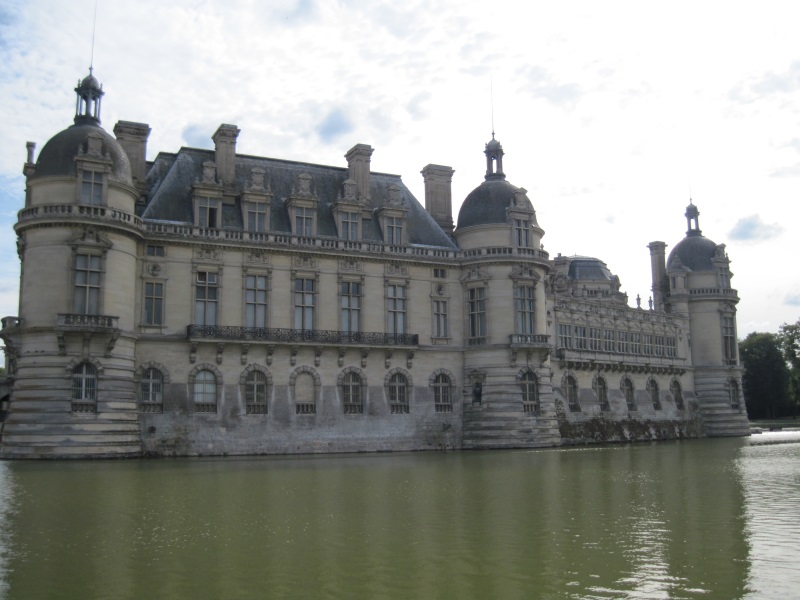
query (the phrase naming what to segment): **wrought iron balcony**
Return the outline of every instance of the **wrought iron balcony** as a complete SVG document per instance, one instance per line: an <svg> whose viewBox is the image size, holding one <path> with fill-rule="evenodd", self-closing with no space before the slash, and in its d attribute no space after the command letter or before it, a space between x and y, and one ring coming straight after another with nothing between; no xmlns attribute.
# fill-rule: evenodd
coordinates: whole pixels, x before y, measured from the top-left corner
<svg viewBox="0 0 800 600"><path fill-rule="evenodd" d="M348 332L325 330L314 330L228 326L190 325L186 327L188 340L198 339L247 341L251 342L306 343L340 345L385 346L417 346L419 342L419 334L393 334L377 332Z"/></svg>

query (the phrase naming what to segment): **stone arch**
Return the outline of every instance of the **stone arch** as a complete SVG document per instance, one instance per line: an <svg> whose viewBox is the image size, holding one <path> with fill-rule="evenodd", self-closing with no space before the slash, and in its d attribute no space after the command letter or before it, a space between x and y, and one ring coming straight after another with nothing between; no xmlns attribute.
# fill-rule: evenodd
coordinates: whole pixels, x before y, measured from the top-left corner
<svg viewBox="0 0 800 600"><path fill-rule="evenodd" d="M266 377L267 385L272 386L273 382L272 377L270 372L267 368L257 364L249 364L242 372L240 375L239 384L241 385L245 385L247 378L253 371L257 371L261 373Z"/></svg>
<svg viewBox="0 0 800 600"><path fill-rule="evenodd" d="M196 375L200 372L205 370L210 371L215 375L217 381L217 385L221 386L223 382L223 375L221 371L214 365L209 363L203 363L194 367L189 373L188 380L190 385L194 384Z"/></svg>
<svg viewBox="0 0 800 600"><path fill-rule="evenodd" d="M362 388L367 388L367 377L365 373L359 368L354 366L349 366L341 370L341 371L337 377L337 386L341 387L344 383L345 375L349 373L355 373L360 378L361 382Z"/></svg>
<svg viewBox="0 0 800 600"><path fill-rule="evenodd" d="M654 375L647 376L646 385L646 390L655 410L661 410L661 387L657 379Z"/></svg>
<svg viewBox="0 0 800 600"><path fill-rule="evenodd" d="M134 381L138 384L146 371L151 368L158 370L162 376L162 383L166 384L170 384L170 377L169 372L163 364L153 361L150 361L141 363L134 373Z"/></svg>
<svg viewBox="0 0 800 600"><path fill-rule="evenodd" d="M674 377L670 380L669 387L669 392L677 408L682 410L684 407L684 392L683 387L678 377Z"/></svg>
<svg viewBox="0 0 800 600"><path fill-rule="evenodd" d="M515 379L518 384L521 384L525 375L529 374L533 375L538 385L539 378L534 369L525 367L520 369L516 375Z"/></svg>
<svg viewBox="0 0 800 600"><path fill-rule="evenodd" d="M592 385L592 389L599 403L601 410L606 411L610 410L610 405L608 397L608 379L602 372L598 372L593 376Z"/></svg>
<svg viewBox="0 0 800 600"><path fill-rule="evenodd" d="M449 379L451 388L455 388L455 379L453 374L449 370L442 368L433 371L429 378L429 387L433 387L436 379L440 375L445 375Z"/></svg>
<svg viewBox="0 0 800 600"><path fill-rule="evenodd" d="M388 387L391 379L393 375L398 374L402 374L405 378L409 389L413 388L413 382L410 374L404 369L400 367L396 367L389 370L386 375L384 379L384 386Z"/></svg>
<svg viewBox="0 0 800 600"><path fill-rule="evenodd" d="M578 377L571 371L568 370L563 373L560 386L562 389L566 387L568 380L571 377L575 382L577 386Z"/></svg>
<svg viewBox="0 0 800 600"><path fill-rule="evenodd" d="M635 391L636 389L632 378L629 375L625 374L620 379L620 389L626 402L627 407L629 411L633 411L637 410L637 406L635 398Z"/></svg>
<svg viewBox="0 0 800 600"><path fill-rule="evenodd" d="M103 376L103 367L99 360L92 356L84 356L86 357L74 358L65 366L66 373L70 376L76 367L83 363L88 363L94 368L98 377Z"/></svg>
<svg viewBox="0 0 800 600"><path fill-rule="evenodd" d="M315 385L317 388L321 387L321 379L318 373L315 369L311 367L306 365L302 365L294 370L290 376L289 381L289 386L294 386L296 382L298 376L304 373L308 373L313 377Z"/></svg>

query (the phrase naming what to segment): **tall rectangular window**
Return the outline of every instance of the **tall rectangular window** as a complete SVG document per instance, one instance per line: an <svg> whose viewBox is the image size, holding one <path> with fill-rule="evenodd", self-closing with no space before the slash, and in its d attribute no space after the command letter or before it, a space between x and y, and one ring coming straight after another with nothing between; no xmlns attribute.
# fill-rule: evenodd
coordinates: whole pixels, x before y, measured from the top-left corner
<svg viewBox="0 0 800 600"><path fill-rule="evenodd" d="M610 329L606 329L603 331L604 339L604 351L610 353L616 351L615 338L616 338L615 331Z"/></svg>
<svg viewBox="0 0 800 600"><path fill-rule="evenodd" d="M628 354L628 332L624 331L617 331L617 351L623 354Z"/></svg>
<svg viewBox="0 0 800 600"><path fill-rule="evenodd" d="M527 220L515 219L515 243L517 247L529 247L530 243L530 232L529 223Z"/></svg>
<svg viewBox="0 0 800 600"><path fill-rule="evenodd" d="M734 318L730 316L722 316L722 323L723 347L725 361L735 362L737 358L735 327Z"/></svg>
<svg viewBox="0 0 800 600"><path fill-rule="evenodd" d="M341 234L341 239L352 241L358 240L358 214L354 212L340 212Z"/></svg>
<svg viewBox="0 0 800 600"><path fill-rule="evenodd" d="M589 329L589 349L593 351L601 351L601 328L591 327Z"/></svg>
<svg viewBox="0 0 800 600"><path fill-rule="evenodd" d="M340 287L341 317L341 327L343 332L348 333L355 333L360 331L360 317L361 283L357 282L341 282Z"/></svg>
<svg viewBox="0 0 800 600"><path fill-rule="evenodd" d="M568 324L559 324L558 327L559 343L559 347L566 348L572 348L572 326Z"/></svg>
<svg viewBox="0 0 800 600"><path fill-rule="evenodd" d="M195 290L195 324L200 325L217 325L218 277L217 273L199 271L196 273Z"/></svg>
<svg viewBox="0 0 800 600"><path fill-rule="evenodd" d="M145 282L144 313L144 325L163 325L164 290L164 284L161 282Z"/></svg>
<svg viewBox="0 0 800 600"><path fill-rule="evenodd" d="M486 289L482 287L477 288L472 288L468 290L468 306L469 328L469 337L476 342L485 338L487 329L486 324Z"/></svg>
<svg viewBox="0 0 800 600"><path fill-rule="evenodd" d="M386 243L392 245L398 245L402 244L402 218L398 217L386 217Z"/></svg>
<svg viewBox="0 0 800 600"><path fill-rule="evenodd" d="M584 326L575 326L574 328L575 340L575 348L580 350L584 350L588 348L587 339L587 328Z"/></svg>
<svg viewBox="0 0 800 600"><path fill-rule="evenodd" d="M432 336L434 337L443 338L448 336L447 315L447 301L443 300L434 300L433 305L433 327Z"/></svg>
<svg viewBox="0 0 800 600"><path fill-rule="evenodd" d="M641 355L641 346L640 342L641 338L641 333L631 333L631 354L636 355Z"/></svg>
<svg viewBox="0 0 800 600"><path fill-rule="evenodd" d="M405 320L406 314L406 287L402 285L389 284L387 288L388 331L389 334L404 334L406 326Z"/></svg>
<svg viewBox="0 0 800 600"><path fill-rule="evenodd" d="M666 356L670 358L676 357L676 338L672 336L666 336Z"/></svg>
<svg viewBox="0 0 800 600"><path fill-rule="evenodd" d="M263 328L267 326L267 275L247 275L245 279L245 326L250 327Z"/></svg>
<svg viewBox="0 0 800 600"><path fill-rule="evenodd" d="M81 203L93 205L102 205L103 177L103 173L94 171L84 170L82 175L81 188Z"/></svg>
<svg viewBox="0 0 800 600"><path fill-rule="evenodd" d="M295 281L294 304L294 328L302 330L312 330L314 326L315 292L315 280L310 278L297 278Z"/></svg>
<svg viewBox="0 0 800 600"><path fill-rule="evenodd" d="M198 219L197 226L205 228L215 228L219 227L218 212L218 200L206 197L200 197L197 201Z"/></svg>
<svg viewBox="0 0 800 600"><path fill-rule="evenodd" d="M295 235L309 237L313 235L313 209L301 207L297 207L295 210Z"/></svg>
<svg viewBox="0 0 800 600"><path fill-rule="evenodd" d="M517 333L522 334L533 334L535 329L535 311L534 296L535 288L532 286L520 286L515 288L517 325Z"/></svg>
<svg viewBox="0 0 800 600"><path fill-rule="evenodd" d="M262 202L248 202L246 205L247 222L246 226L248 231L257 232L265 232L267 229L267 204Z"/></svg>
<svg viewBox="0 0 800 600"><path fill-rule="evenodd" d="M78 314L99 314L99 304L101 273L101 256L86 254L77 254L75 258L74 285L74 312Z"/></svg>
<svg viewBox="0 0 800 600"><path fill-rule="evenodd" d="M646 356L653 356L653 338L652 334L642 334L643 341L642 348L642 354Z"/></svg>
<svg viewBox="0 0 800 600"><path fill-rule="evenodd" d="M656 335L655 338L655 356L660 357L664 356L665 348L665 340L664 336Z"/></svg>

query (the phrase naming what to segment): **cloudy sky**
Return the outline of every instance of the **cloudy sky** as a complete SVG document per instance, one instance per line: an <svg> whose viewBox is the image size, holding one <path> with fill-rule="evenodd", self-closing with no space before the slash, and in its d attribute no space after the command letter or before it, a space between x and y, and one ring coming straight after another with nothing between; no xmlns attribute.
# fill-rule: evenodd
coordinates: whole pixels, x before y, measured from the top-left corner
<svg viewBox="0 0 800 600"><path fill-rule="evenodd" d="M673 247L686 233L684 213L690 194L699 209L703 235L727 246L739 295L739 334L773 330L800 317L800 270L792 264L792 238L800 212L800 46L796 41L800 7L794 2L692 2L399 0L98 0L93 71L104 85L103 126L110 131L118 119L147 122L152 128L147 157L186 146L212 147L210 136L221 122L240 126L237 152L342 166L344 153L358 141L373 145L372 170L399 174L421 202L424 198L420 169L430 162L454 167L454 214L465 196L482 181L485 167L483 149L494 129L505 150L504 168L510 182L529 190L548 252L598 256L619 276L630 298L650 296L649 241L660 240ZM0 0L0 99L5 119L0 161L0 314L16 316L19 266L12 227L23 204L25 141L42 144L73 121L75 81L87 74L91 58L94 0Z"/></svg>

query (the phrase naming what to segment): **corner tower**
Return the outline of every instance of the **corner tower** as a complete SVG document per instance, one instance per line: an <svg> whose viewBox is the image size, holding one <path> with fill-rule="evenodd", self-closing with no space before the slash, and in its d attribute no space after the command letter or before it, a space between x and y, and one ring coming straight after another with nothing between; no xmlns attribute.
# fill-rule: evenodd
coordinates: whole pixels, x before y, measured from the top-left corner
<svg viewBox="0 0 800 600"><path fill-rule="evenodd" d="M749 428L742 391L742 370L738 355L736 308L739 299L737 291L731 287L730 261L723 244L718 244L703 236L699 224L699 210L691 200L686 209L687 228L686 237L674 246L666 261L666 274L669 292L666 306L672 313L689 316L689 336L696 396L706 436L728 436L749 435Z"/></svg>
<svg viewBox="0 0 800 600"><path fill-rule="evenodd" d="M47 141L34 164L34 146L30 143L24 171L26 177L25 208L19 212L15 228L21 267L19 316L4 318L1 334L10 353L9 368L14 383L0 441L0 456L7 458L69 458L136 456L142 451L133 379L135 340L134 293L137 247L143 231L134 211L138 193L133 184L130 163L122 146L100 126L101 100L105 92L92 72L77 84L74 124Z"/></svg>

